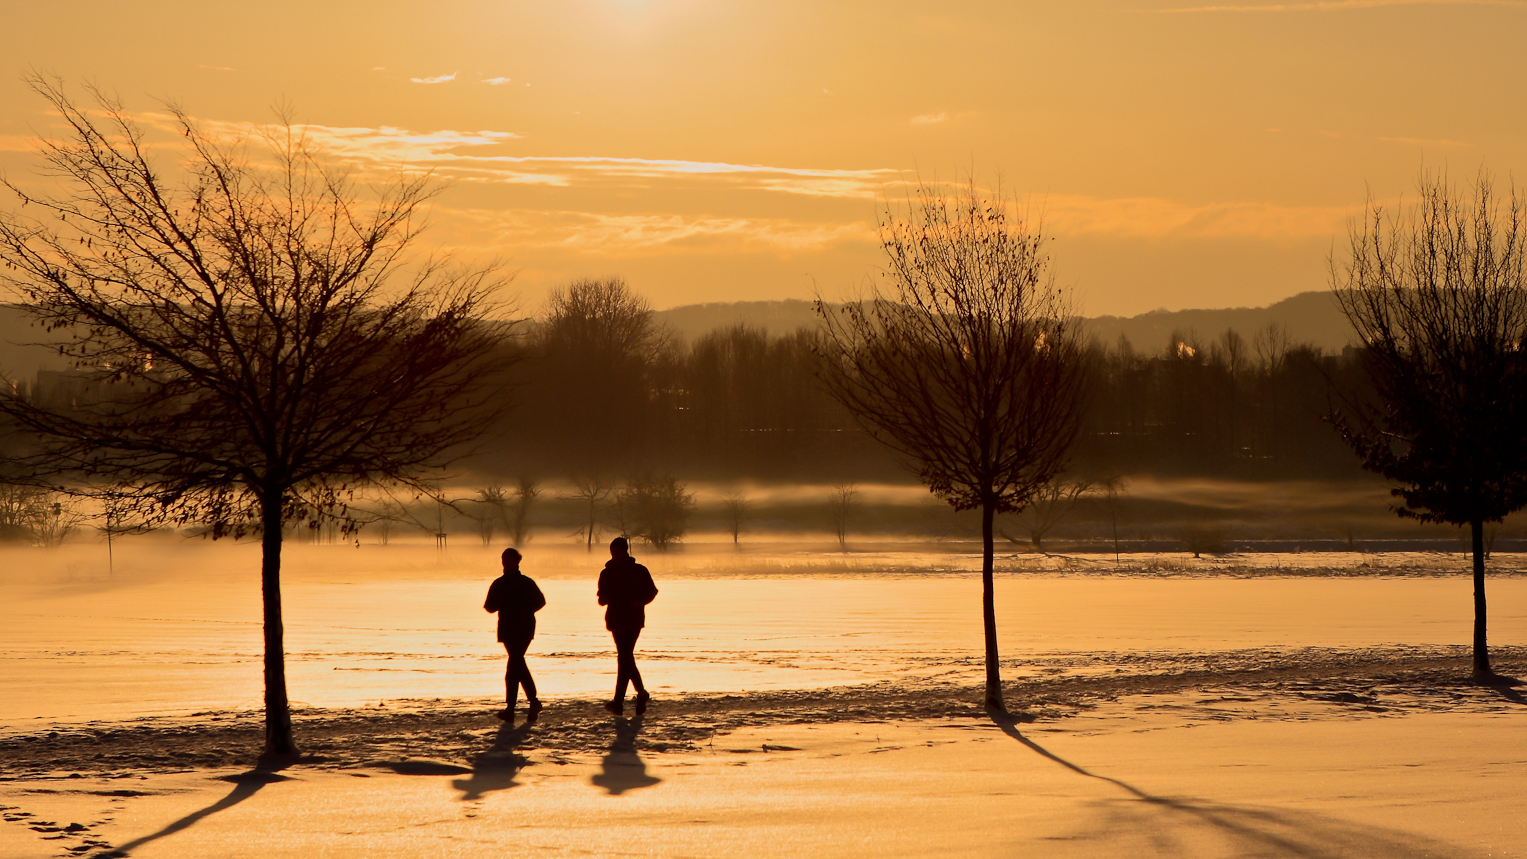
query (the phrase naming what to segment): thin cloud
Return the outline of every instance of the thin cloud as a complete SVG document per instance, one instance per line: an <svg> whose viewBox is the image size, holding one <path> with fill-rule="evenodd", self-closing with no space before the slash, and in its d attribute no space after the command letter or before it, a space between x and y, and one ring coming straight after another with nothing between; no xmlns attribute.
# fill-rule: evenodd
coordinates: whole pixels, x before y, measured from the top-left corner
<svg viewBox="0 0 1527 859"><path fill-rule="evenodd" d="M703 252L766 250L790 253L814 250L843 241L873 241L874 234L868 223L812 223L780 218L733 218L662 213L612 214L572 211L476 210L458 210L451 215L485 247L511 246L576 251L581 254L628 255L635 253L684 251Z"/></svg>
<svg viewBox="0 0 1527 859"><path fill-rule="evenodd" d="M205 64L199 64L199 68L210 70L230 72L236 71L234 67L207 65Z"/></svg>
<svg viewBox="0 0 1527 859"><path fill-rule="evenodd" d="M826 198L876 198L887 184L899 183L897 170L887 168L853 169L803 168L688 160L597 156L478 154L523 137L515 132L443 130L420 132L394 127L335 127L311 124L292 126L330 158L362 167L393 168L401 164L430 169L441 175L469 182L564 186L651 187L662 184L704 184ZM238 139L281 132L278 127L266 124L203 120L202 127L220 137ZM142 113L134 116L165 131L174 131L174 120L164 113Z"/></svg>
<svg viewBox="0 0 1527 859"><path fill-rule="evenodd" d="M409 78L413 83L420 84L439 84L454 81L459 73L454 72L448 75L443 75L423 78L415 77Z"/></svg>
<svg viewBox="0 0 1527 859"><path fill-rule="evenodd" d="M0 135L0 152L35 152L38 147L38 138L21 135Z"/></svg>
<svg viewBox="0 0 1527 859"><path fill-rule="evenodd" d="M482 80L482 83L495 86L506 85L512 82L512 79L508 77L496 77Z"/></svg>
<svg viewBox="0 0 1527 859"><path fill-rule="evenodd" d="M1047 229L1053 233L1074 235L1103 233L1138 238L1213 237L1253 237L1267 239L1327 236L1344 230L1349 218L1362 212L1362 206L1300 206L1251 201L1231 201L1191 204L1160 198L1100 198L1072 195L1047 197L1043 202L1043 217Z"/></svg>
<svg viewBox="0 0 1527 859"><path fill-rule="evenodd" d="M925 114L912 117L910 121L910 125L928 125L942 123L949 120L949 114L942 112L935 114Z"/></svg>
<svg viewBox="0 0 1527 859"><path fill-rule="evenodd" d="M1316 2L1267 4L1263 5L1215 5L1144 10L1138 10L1157 14L1230 13L1269 13L1342 11L1401 6L1493 6L1527 8L1527 0L1318 0Z"/></svg>
<svg viewBox="0 0 1527 859"><path fill-rule="evenodd" d="M1407 137L1377 137L1380 141L1433 148L1465 148L1473 145L1466 142L1447 139L1427 139Z"/></svg>

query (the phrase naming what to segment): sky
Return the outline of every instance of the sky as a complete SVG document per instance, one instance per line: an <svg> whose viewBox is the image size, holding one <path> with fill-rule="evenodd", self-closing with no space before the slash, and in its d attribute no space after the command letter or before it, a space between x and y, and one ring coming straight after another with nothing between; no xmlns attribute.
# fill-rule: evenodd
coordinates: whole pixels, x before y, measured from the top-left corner
<svg viewBox="0 0 1527 859"><path fill-rule="evenodd" d="M53 0L8 8L0 35L0 167L13 181L35 182L34 138L56 134L56 122L22 78L36 71L113 90L147 124L172 101L214 132L236 135L275 121L281 105L335 161L365 180L399 168L432 170L443 184L420 249L503 266L524 310L534 312L550 290L576 277L622 276L658 308L692 303L858 295L877 269L876 206L903 199L909 182L965 177L1004 188L1050 236L1054 273L1088 315L1266 304L1327 285L1327 261L1368 199L1391 203L1411 191L1422 168L1444 169L1466 184L1482 169L1527 180L1527 65L1519 60L1527 0L1336 0L1272 3L1244 0L1077 0L1066 2L671 0L221 2Z"/></svg>

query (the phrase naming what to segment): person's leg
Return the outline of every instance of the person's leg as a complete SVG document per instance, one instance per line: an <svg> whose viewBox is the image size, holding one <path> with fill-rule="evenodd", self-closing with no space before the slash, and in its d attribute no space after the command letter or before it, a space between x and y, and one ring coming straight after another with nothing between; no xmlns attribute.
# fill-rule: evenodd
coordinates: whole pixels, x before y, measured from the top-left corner
<svg viewBox="0 0 1527 859"><path fill-rule="evenodd" d="M533 705L538 703L536 686L525 657L530 641L526 639L522 641L517 641L510 653L510 669L513 680L523 687L527 698L527 702Z"/></svg>
<svg viewBox="0 0 1527 859"><path fill-rule="evenodd" d="M508 657L505 676L506 696L506 711L512 712L516 706L519 681L517 671L515 650L511 642L503 642Z"/></svg>
<svg viewBox="0 0 1527 859"><path fill-rule="evenodd" d="M634 652L641 630L637 629L629 632L629 642L627 647L628 677L639 697L645 697L647 692L635 660Z"/></svg>
<svg viewBox="0 0 1527 859"><path fill-rule="evenodd" d="M619 704L623 702L625 697L627 686L634 668L634 650L635 638L627 631L621 630L612 632L617 652L617 676L615 692L613 702Z"/></svg>

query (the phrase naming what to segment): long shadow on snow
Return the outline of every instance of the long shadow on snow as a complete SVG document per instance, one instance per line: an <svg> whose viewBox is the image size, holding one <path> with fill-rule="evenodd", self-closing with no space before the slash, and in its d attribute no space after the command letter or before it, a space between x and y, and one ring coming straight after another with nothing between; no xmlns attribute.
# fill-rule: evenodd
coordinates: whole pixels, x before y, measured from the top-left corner
<svg viewBox="0 0 1527 859"><path fill-rule="evenodd" d="M253 770L226 777L222 779L234 782L235 786L229 794L211 805L196 811L168 824L158 831L113 848L104 849L94 855L101 858L127 856L134 849L189 828L205 818L238 804L251 797L267 784L288 780L289 777L265 770Z"/></svg>
<svg viewBox="0 0 1527 859"><path fill-rule="evenodd" d="M1074 843L1085 855L1180 856L1218 854L1218 847L1229 855L1297 859L1391 859L1395 857L1473 857L1478 853L1434 839L1368 826L1312 813L1292 812L1275 808L1226 805L1196 798L1155 796L1125 781L1090 771L1059 756L1022 734L1012 716L996 715L992 719L1003 732L1037 754L1080 775L1112 784L1131 796L1126 800L1099 800L1101 821L1064 840Z"/></svg>

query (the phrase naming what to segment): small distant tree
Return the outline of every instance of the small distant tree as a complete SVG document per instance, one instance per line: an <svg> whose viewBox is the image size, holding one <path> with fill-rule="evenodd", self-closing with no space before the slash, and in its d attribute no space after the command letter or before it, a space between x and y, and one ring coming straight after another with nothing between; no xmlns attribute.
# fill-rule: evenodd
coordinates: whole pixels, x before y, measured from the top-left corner
<svg viewBox="0 0 1527 859"><path fill-rule="evenodd" d="M1097 486L1099 492L1109 513L1112 541L1115 549L1116 567L1120 562L1120 543L1118 531L1118 515L1121 500L1126 491L1127 482L1124 476L1119 474L1109 474L1099 479Z"/></svg>
<svg viewBox="0 0 1527 859"><path fill-rule="evenodd" d="M57 546L88 519L69 496L42 486L19 484L0 484L0 540L22 542L38 546Z"/></svg>
<svg viewBox="0 0 1527 859"><path fill-rule="evenodd" d="M44 513L46 491L39 487L10 483L0 483L0 540L12 542L32 542L34 529Z"/></svg>
<svg viewBox="0 0 1527 859"><path fill-rule="evenodd" d="M685 485L667 474L661 476L643 473L633 477L616 497L622 523L628 536L642 539L661 550L682 539L686 531L695 503L692 495L685 492Z"/></svg>
<svg viewBox="0 0 1527 859"><path fill-rule="evenodd" d="M840 550L846 551L846 539L851 519L857 507L861 497L856 487L852 483L835 485L829 493L829 516L833 526L834 534L840 545Z"/></svg>
<svg viewBox="0 0 1527 859"><path fill-rule="evenodd" d="M1466 199L1441 175L1422 175L1417 201L1392 214L1370 200L1366 217L1351 227L1348 258L1330 265L1335 298L1364 346L1359 355L1378 397L1371 403L1349 396L1334 413L1335 424L1367 468L1400 485L1392 490L1400 517L1469 527L1471 540L1474 594L1473 678L1480 683L1499 682L1488 657L1485 581L1485 526L1527 505L1527 199L1513 187L1504 201L1497 197L1491 178L1483 173Z"/></svg>
<svg viewBox="0 0 1527 859"><path fill-rule="evenodd" d="M724 495L722 501L722 507L724 515L735 545L740 544L740 532L753 507L753 503L743 490L733 490Z"/></svg>
<svg viewBox="0 0 1527 859"><path fill-rule="evenodd" d="M512 541L516 547L523 546L528 542L530 534L529 516L532 505L541 493L539 481L527 476L521 476L518 480L514 493L514 499L510 508Z"/></svg>
<svg viewBox="0 0 1527 859"><path fill-rule="evenodd" d="M508 495L501 485L494 485L476 489L476 498L472 500L471 517L477 525L480 537L485 547L491 545L497 527L506 521L506 509L509 504Z"/></svg>
<svg viewBox="0 0 1527 859"><path fill-rule="evenodd" d="M871 436L893 449L936 495L958 510L980 509L982 517L982 605L986 670L985 704L994 711L1004 711L994 608L994 517L999 513L1021 511L1064 467L1082 418L1086 367L1071 308L1053 282L1041 230L1015 218L1001 193L985 194L972 181L954 195L921 184L903 214L887 204L880 217L879 238L887 263L880 288L868 301L832 307L820 300L822 377L829 392L852 413Z"/></svg>
<svg viewBox="0 0 1527 859"><path fill-rule="evenodd" d="M1030 544L1035 552L1043 552L1043 539L1073 511L1078 501L1094 488L1091 479L1058 477L1036 490L1032 498L1030 505L1015 518L1028 535Z"/></svg>
<svg viewBox="0 0 1527 859"><path fill-rule="evenodd" d="M0 409L43 441L29 462L37 471L100 486L145 521L205 524L211 536L261 534L266 736L266 753L282 757L296 753L286 684L280 575L284 524L326 517L354 526L347 507L359 488L376 484L416 486L493 421L507 327L484 318L495 284L486 271L455 271L424 263L402 272L420 208L434 193L425 179L400 176L367 199L323 161L296 129L276 128L259 143L216 140L176 107L168 109L187 162L179 175L160 168L141 128L119 102L93 90L95 105L79 107L55 80L33 77L30 82L68 127L66 139L42 143L42 158L70 190L43 197L6 184L37 217L0 213L0 255L7 280L39 324L63 336L62 352L80 369L93 396L54 405L13 394L0 397Z"/></svg>
<svg viewBox="0 0 1527 859"><path fill-rule="evenodd" d="M594 541L597 539L601 516L604 507L611 499L615 490L615 484L596 471L573 478L574 492L566 498L578 503L583 509L584 523L573 535L585 537L586 548L592 550Z"/></svg>

